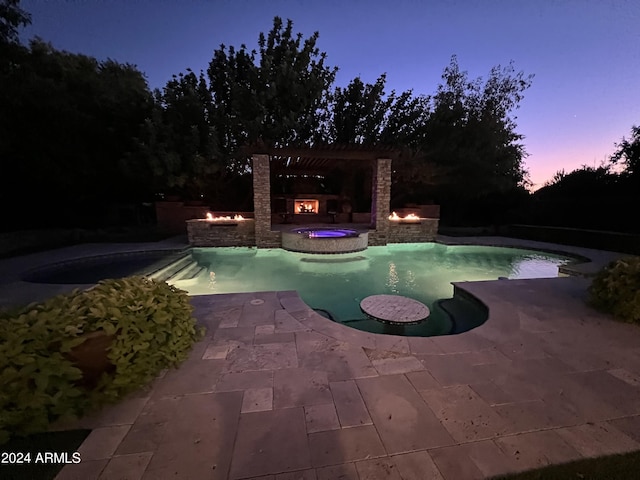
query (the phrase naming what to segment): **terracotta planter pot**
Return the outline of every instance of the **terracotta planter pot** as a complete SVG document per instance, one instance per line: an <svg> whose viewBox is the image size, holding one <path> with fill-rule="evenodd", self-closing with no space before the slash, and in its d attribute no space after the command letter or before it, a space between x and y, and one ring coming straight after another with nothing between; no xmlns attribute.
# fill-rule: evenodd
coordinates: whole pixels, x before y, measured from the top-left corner
<svg viewBox="0 0 640 480"><path fill-rule="evenodd" d="M82 373L82 377L77 383L78 385L88 389L94 388L103 373L113 371L115 367L108 358L108 352L116 335L108 335L103 331L89 332L83 336L85 338L84 342L73 348L66 356Z"/></svg>

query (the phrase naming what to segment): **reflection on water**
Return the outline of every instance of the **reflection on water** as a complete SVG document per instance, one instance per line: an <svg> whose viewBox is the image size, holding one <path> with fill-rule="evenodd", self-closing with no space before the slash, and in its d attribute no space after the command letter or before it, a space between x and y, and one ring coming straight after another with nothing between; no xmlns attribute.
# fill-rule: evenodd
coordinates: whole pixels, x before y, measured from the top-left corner
<svg viewBox="0 0 640 480"><path fill-rule="evenodd" d="M389 262L389 271L388 275L387 286L389 289L390 293L398 294L398 288L399 278L398 274L396 270L396 266L393 262Z"/></svg>

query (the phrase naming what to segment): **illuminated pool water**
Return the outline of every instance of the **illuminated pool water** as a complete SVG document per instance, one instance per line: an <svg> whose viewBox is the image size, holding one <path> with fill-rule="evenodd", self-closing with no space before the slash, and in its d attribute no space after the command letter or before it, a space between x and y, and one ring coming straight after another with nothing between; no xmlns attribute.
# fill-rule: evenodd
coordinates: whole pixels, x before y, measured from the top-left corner
<svg viewBox="0 0 640 480"><path fill-rule="evenodd" d="M378 294L396 294L411 297L427 305L433 314L420 331L408 331L409 335L434 335L450 333L451 327L444 319L448 317L437 305L438 300L451 298L453 294L452 282L489 280L501 277L516 278L558 277L558 267L571 261L569 257L521 249L477 246L450 246L434 243L388 245L383 247L370 247L364 251L350 254L329 254L317 255L293 252L279 249L229 248L197 248L192 251L193 260L205 269L196 278L174 282L176 286L194 294L203 294L284 290L297 290L303 300L312 308L322 310L337 321L370 331L377 331L376 322L366 320L359 307L360 300L368 296Z"/></svg>
<svg viewBox="0 0 640 480"><path fill-rule="evenodd" d="M299 234L304 235L310 238L337 238L350 237L357 236L357 231L350 229L334 229L324 228L320 229L316 228L304 228L302 229L296 229L295 232Z"/></svg>

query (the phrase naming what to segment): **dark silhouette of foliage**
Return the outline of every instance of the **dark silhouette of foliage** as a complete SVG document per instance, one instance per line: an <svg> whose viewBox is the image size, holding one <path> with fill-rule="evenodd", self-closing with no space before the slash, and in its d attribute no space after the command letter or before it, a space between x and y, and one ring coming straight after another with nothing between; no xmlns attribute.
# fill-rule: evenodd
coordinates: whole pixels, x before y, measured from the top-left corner
<svg viewBox="0 0 640 480"><path fill-rule="evenodd" d="M0 155L3 159L3 174L0 181L0 203L7 205L17 198L29 198L31 205L17 203L6 215L27 218L19 209L21 204L33 214L33 205L57 206L57 224L73 223L85 213L88 219L100 217L100 208L117 198L122 201L137 195L145 188L125 182L119 163L133 147L133 138L151 109L152 101L145 79L135 67L110 60L100 62L91 57L55 50L48 44L36 39L27 47L17 46L14 51L12 68L0 72L0 90L3 94L0 109Z"/></svg>
<svg viewBox="0 0 640 480"><path fill-rule="evenodd" d="M518 106L523 97L523 93L531 84L532 76L525 77L523 72L516 72L512 63L505 67L496 66L492 68L486 81L481 78L470 81L466 72L460 71L455 55L442 74L443 79L431 101L432 111L426 126L426 140L424 144L422 162L444 170L447 175L438 182L437 196L444 200L448 197L467 199L477 198L490 193L508 190L527 183L527 174L523 164L526 153L522 141L524 137L516 132L515 117L511 114Z"/></svg>
<svg viewBox="0 0 640 480"><path fill-rule="evenodd" d="M29 25L31 22L31 15L19 6L20 0L0 0L0 44L7 44L9 43L18 44L18 34L19 28Z"/></svg>
<svg viewBox="0 0 640 480"><path fill-rule="evenodd" d="M640 177L640 126L633 126L631 130L631 138L627 139L623 137L622 141L618 144L616 144L617 149L611 157L610 159L613 164L623 163L624 167L623 174L635 177Z"/></svg>
<svg viewBox="0 0 640 480"><path fill-rule="evenodd" d="M248 51L244 44L238 50L222 45L216 51L207 71L212 100L211 123L216 129L220 151L224 155L228 168L238 173L246 171L249 165L246 159L238 155L238 149L243 146L260 142L268 145L309 144L318 140L322 121L326 111L326 94L335 77L337 69L325 66L326 54L320 52L316 45L319 34L315 33L303 41L301 33L293 35L293 22L287 19L286 26L279 17L275 17L272 30L266 36L261 33L258 40L259 50Z"/></svg>
<svg viewBox="0 0 640 480"><path fill-rule="evenodd" d="M212 104L211 97L203 72L198 77L189 69L186 75L180 74L169 81L162 91L155 91L155 101L152 113L145 121L142 136L135 152L129 157L127 174L133 178L146 178L152 191L180 195L187 199L202 199L207 190L216 180L224 166L219 161L216 132L210 121Z"/></svg>

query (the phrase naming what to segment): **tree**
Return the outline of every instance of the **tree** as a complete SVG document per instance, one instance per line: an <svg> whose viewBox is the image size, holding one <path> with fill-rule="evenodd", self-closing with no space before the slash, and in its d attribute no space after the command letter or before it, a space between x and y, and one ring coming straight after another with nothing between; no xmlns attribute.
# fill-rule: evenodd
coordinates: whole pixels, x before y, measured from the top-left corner
<svg viewBox="0 0 640 480"><path fill-rule="evenodd" d="M444 83L439 85L436 93L431 99L432 113L427 121L422 163L427 165L431 164L447 172L446 178L439 185L439 196L473 199L492 192L506 191L524 185L528 179L523 163L526 152L521 142L524 137L515 131L516 125L512 112L517 109L525 91L531 84L532 76L525 77L523 72L515 72L513 64L503 68L499 66L492 68L486 81L479 77L471 82L466 72L460 70L455 56L453 56L450 65L446 67L442 76Z"/></svg>
<svg viewBox="0 0 640 480"><path fill-rule="evenodd" d="M225 157L229 168L238 173L246 171L249 162L237 155L238 149L243 145L261 142L269 145L308 144L319 139L323 120L326 113L327 92L334 80L337 69L325 66L326 53L320 53L316 45L319 34L315 33L303 41L301 33L293 35L293 23L288 19L285 26L279 17L274 17L272 30L266 36L261 33L258 40L259 51L248 51L246 45L241 45L240 50L222 45L215 52L207 72L213 104L210 123L216 130L220 151Z"/></svg>
<svg viewBox="0 0 640 480"><path fill-rule="evenodd" d="M169 81L162 91L155 91L155 104L152 114L145 121L143 136L130 163L129 175L133 177L142 177L145 173L153 190L157 192L178 194L190 200L201 199L206 195L212 196L210 191L223 168L218 151L216 130L210 125L212 105L211 95L203 73L197 76L191 70L187 70L187 75L180 74Z"/></svg>
<svg viewBox="0 0 640 480"><path fill-rule="evenodd" d="M621 142L615 145L617 149L610 158L611 163L614 164L622 163L624 166L624 174L634 177L640 177L640 126L632 126L630 139L623 138Z"/></svg>
<svg viewBox="0 0 640 480"><path fill-rule="evenodd" d="M133 140L144 120L150 114L151 98L144 76L133 66L109 60L101 62L91 57L56 50L49 44L36 39L15 58L11 68L0 72L0 90L3 100L0 104L0 156L3 160L3 174L0 178L0 203L15 205L8 214L22 219L26 212L18 211L22 204L32 216L34 207L20 202L17 206L14 199L27 197L34 205L57 206L59 223L65 223L63 210L70 214L69 223L85 209L88 219L100 217L100 207L115 201L125 201L138 194L144 184L134 185L126 182L122 175L121 161L134 146Z"/></svg>
<svg viewBox="0 0 640 480"><path fill-rule="evenodd" d="M331 95L329 107L330 111L329 141L341 144L376 144L380 139L387 115L393 101L391 97L384 98L384 89L386 77L383 73L374 84L366 84L358 77L352 80L345 88L337 87Z"/></svg>
<svg viewBox="0 0 640 480"><path fill-rule="evenodd" d="M31 22L31 15L19 7L20 0L0 0L0 44L18 44L18 29L22 26L28 26Z"/></svg>

